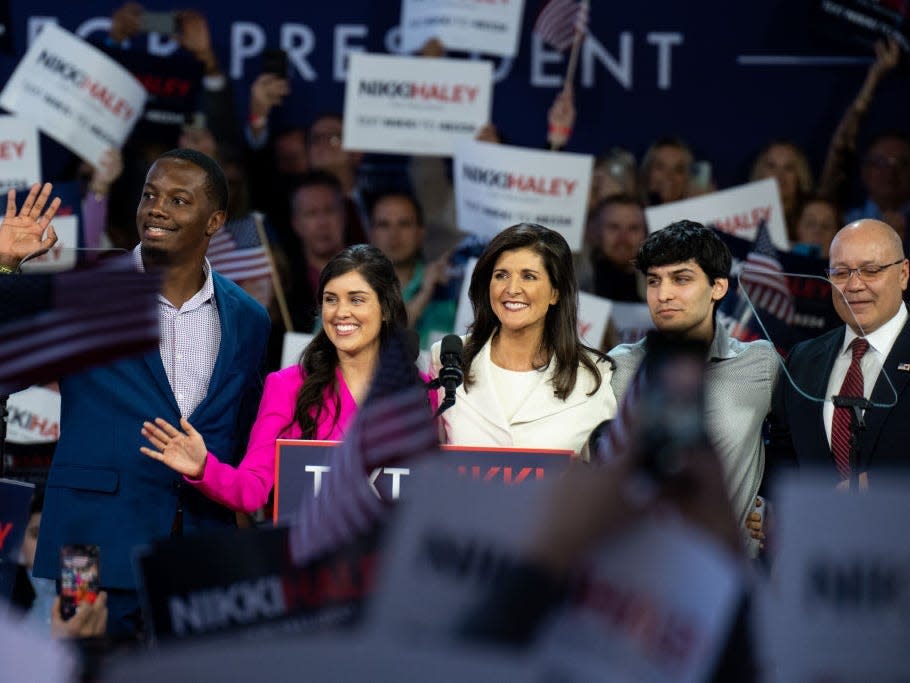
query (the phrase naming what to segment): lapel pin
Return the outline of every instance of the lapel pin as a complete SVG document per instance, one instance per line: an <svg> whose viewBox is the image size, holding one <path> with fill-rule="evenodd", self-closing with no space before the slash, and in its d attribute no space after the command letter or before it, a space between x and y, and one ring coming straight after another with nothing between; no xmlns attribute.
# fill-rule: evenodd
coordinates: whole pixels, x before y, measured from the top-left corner
<svg viewBox="0 0 910 683"><path fill-rule="evenodd" d="M897 367L898 372L899 371L910 372L910 363L900 363Z"/></svg>

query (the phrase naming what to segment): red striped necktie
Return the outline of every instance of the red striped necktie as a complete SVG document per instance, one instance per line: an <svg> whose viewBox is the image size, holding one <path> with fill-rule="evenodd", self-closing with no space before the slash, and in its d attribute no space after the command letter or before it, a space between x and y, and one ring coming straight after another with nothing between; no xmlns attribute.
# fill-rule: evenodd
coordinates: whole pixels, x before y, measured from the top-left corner
<svg viewBox="0 0 910 683"><path fill-rule="evenodd" d="M836 467L842 478L847 479L850 474L850 459L851 415L853 408L835 406L832 420L831 445ZM870 346L867 340L863 338L856 338L851 343L852 359L839 392L839 396L863 398L864 394L864 381L861 365L861 361Z"/></svg>

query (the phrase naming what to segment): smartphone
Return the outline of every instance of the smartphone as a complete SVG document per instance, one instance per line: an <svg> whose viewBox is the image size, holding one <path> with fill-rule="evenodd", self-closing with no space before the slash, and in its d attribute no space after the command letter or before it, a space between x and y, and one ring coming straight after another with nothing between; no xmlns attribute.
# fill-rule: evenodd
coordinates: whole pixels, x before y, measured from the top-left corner
<svg viewBox="0 0 910 683"><path fill-rule="evenodd" d="M267 49L262 52L261 73L273 74L283 78L288 78L288 56L286 51L282 49Z"/></svg>
<svg viewBox="0 0 910 683"><path fill-rule="evenodd" d="M145 33L156 33L164 35L172 35L178 32L178 22L176 12L146 12L141 15L141 31Z"/></svg>
<svg viewBox="0 0 910 683"><path fill-rule="evenodd" d="M638 467L655 482L663 483L677 479L686 469L686 460L694 450L708 447L709 442L705 422L704 371L708 347L702 343L669 336L653 331L647 335L645 358L639 371L645 374L641 379L637 455Z"/></svg>
<svg viewBox="0 0 910 683"><path fill-rule="evenodd" d="M83 603L93 604L96 599L99 591L100 565L100 548L96 545L66 545L61 548L60 596L61 606L61 617L65 620L70 619L76 612L78 606Z"/></svg>

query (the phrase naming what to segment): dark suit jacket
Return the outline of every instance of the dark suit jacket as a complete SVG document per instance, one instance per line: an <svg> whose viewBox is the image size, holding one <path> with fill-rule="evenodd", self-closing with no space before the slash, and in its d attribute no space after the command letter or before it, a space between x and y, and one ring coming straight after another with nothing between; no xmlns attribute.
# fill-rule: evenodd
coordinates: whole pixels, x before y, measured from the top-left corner
<svg viewBox="0 0 910 683"><path fill-rule="evenodd" d="M147 443L140 433L142 422L160 416L177 426L180 413L157 349L143 356L124 360L67 377L60 382L62 398L61 433L49 475L34 570L36 577L58 578L60 547L65 544L99 544L102 587L133 590L135 582L131 559L136 546L170 535L179 501L182 505L184 533L233 525L234 513L212 502L183 482L182 476L138 450ZM219 351L206 397L188 419L202 435L209 451L233 456L235 464L245 445L248 424L245 413L252 417L261 387L261 366L270 322L264 309L235 284L214 273L214 290L222 330Z"/></svg>
<svg viewBox="0 0 910 683"><path fill-rule="evenodd" d="M899 365L910 363L910 320L901 330L883 366L870 398L873 403L888 404L894 402L894 395L884 373L890 378L897 393L897 403L889 408L871 407L865 411L866 430L859 435L858 467L860 471L909 466L910 462L907 449L910 438L910 403L907 399L910 371L897 369ZM776 389L769 423L768 468L771 472L778 468L820 466L830 473L834 483L840 480L827 439L822 414L823 404L804 397L792 387L786 377L781 376ZM793 347L787 361L787 367L796 385L811 396L820 397L825 395L832 367L843 342L846 328L842 327Z"/></svg>

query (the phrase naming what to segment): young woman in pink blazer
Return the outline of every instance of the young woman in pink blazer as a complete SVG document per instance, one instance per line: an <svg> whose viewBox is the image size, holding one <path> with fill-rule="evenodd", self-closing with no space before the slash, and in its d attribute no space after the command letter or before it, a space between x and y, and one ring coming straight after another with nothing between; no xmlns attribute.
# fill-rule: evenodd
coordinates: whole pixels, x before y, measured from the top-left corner
<svg viewBox="0 0 910 683"><path fill-rule="evenodd" d="M207 450L201 436L185 418L181 419L182 432L162 419L144 423L142 432L154 448L142 447L143 453L164 463L184 475L185 480L210 498L234 510L252 512L265 504L274 483L275 443L277 438L331 440L342 440L361 402L366 396L384 342L407 327L407 317L398 280L391 262L377 248L367 245L354 245L339 252L322 270L318 291L323 326L303 353L300 364L267 375L256 421L252 428L246 454L236 468Z"/></svg>

